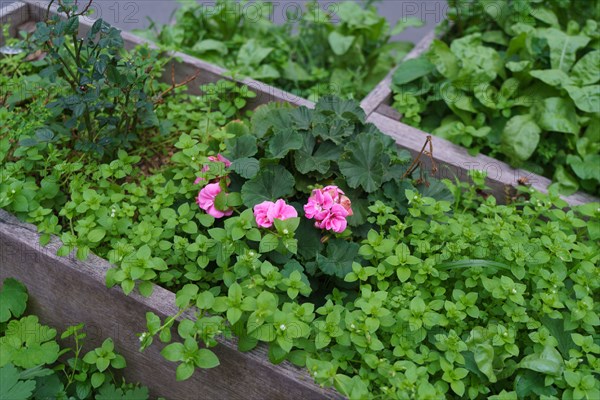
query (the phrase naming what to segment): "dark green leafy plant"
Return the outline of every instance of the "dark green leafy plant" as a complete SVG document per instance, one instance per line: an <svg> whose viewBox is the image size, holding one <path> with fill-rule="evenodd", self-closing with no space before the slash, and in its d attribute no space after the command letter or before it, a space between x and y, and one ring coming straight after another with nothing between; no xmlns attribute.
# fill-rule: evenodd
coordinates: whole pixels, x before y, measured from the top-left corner
<svg viewBox="0 0 600 400"><path fill-rule="evenodd" d="M403 121L467 147L473 155L481 151L509 162L513 165L553 178L564 194L571 194L580 188L593 194L600 194L600 135L600 67L598 26L600 15L594 2L483 1L477 2L455 0L450 2L449 19L455 23L441 40L435 40L428 52L420 58L403 63L393 77L395 108L403 114Z"/></svg>
<svg viewBox="0 0 600 400"><path fill-rule="evenodd" d="M83 331L83 324L69 327L59 339L73 338L74 348L63 348L56 340L56 330L38 323L38 317L33 315L23 316L27 304L28 296L26 288L15 279L7 278L3 283L0 293L9 304L12 313L6 319L3 313L0 328L0 398L14 400L39 399L111 399L148 399L148 389L117 380L115 372L126 367L125 359L114 351L112 339L106 339L101 347L90 351L82 358L81 356L86 335ZM73 355L66 362L58 361L58 356Z"/></svg>
<svg viewBox="0 0 600 400"><path fill-rule="evenodd" d="M288 8L297 12L288 14L285 25L276 25L269 19L274 13L273 5L265 2L250 3L227 0L218 0L213 8L198 4L183 3L176 13L176 24L161 26L157 35L154 31L155 27L141 33L167 47L191 54L229 69L233 74L252 77L315 101L323 95L332 94L346 98L363 98L410 49L412 45L404 42L392 42L389 38L410 26L421 26L421 21L413 19L402 20L392 30L384 17L377 14L375 7L366 4L364 8L352 1L329 4L324 10L316 1L308 3L305 10L295 7Z"/></svg>
<svg viewBox="0 0 600 400"><path fill-rule="evenodd" d="M73 0L59 0L58 12L66 14L64 21L57 15L47 21L38 23L31 41L33 45L47 53L48 65L39 74L51 82L62 78L68 85L68 89L60 91L48 106L58 119L50 119L30 137L21 139L22 146L33 146L39 143L61 142L79 151L90 152L103 156L106 151L112 155L118 147L129 148L144 130L157 129L159 124L154 111L155 103L153 81L162 70L163 62L157 62L156 51L141 47L123 58L123 41L119 31L99 18L83 38L79 33L79 17L87 12L87 7L79 12Z"/></svg>

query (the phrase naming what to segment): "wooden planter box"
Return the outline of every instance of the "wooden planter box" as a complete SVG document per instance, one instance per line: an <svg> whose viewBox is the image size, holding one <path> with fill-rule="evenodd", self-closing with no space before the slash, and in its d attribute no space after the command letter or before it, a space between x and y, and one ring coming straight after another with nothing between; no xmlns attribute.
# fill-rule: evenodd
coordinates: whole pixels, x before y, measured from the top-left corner
<svg viewBox="0 0 600 400"><path fill-rule="evenodd" d="M448 178L453 180L454 176L463 181L468 181L468 171L475 169L486 171L488 175L487 184L498 201L503 202L508 188L513 188L520 185L519 181L524 178L532 187L541 192L546 193L552 181L547 178L522 169L515 169L506 163L482 154L475 156L469 155L466 148L455 144L445 139L431 135L433 142L433 157L438 165L438 171L434 176L438 178ZM401 123L401 114L391 107L392 101L392 79L395 68L387 76L360 104L369 117L368 121L376 125L381 131L395 139L398 145L408 150L414 155L420 152L429 134L411 126ZM562 197L571 205L576 205L600 201L600 199L581 191L571 195ZM433 30L421 40L405 60L417 57L428 49L435 36Z"/></svg>
<svg viewBox="0 0 600 400"><path fill-rule="evenodd" d="M220 359L221 365L213 369L196 371L188 381L176 382L175 371L177 364L164 360L159 351L165 346L157 340L144 352L138 352L140 343L136 334L146 330L145 312L152 311L163 319L177 313L174 293L157 286L149 299L133 293L127 297L119 287L108 289L105 284L105 273L112 266L105 260L91 254L84 263L73 256L60 257L55 254L61 243L55 236L47 246L40 246L36 226L19 222L15 217L0 208L0 281L11 276L24 283L30 294L29 311L39 316L42 322L60 330L77 323L84 322L88 335L87 346L99 346L106 337L113 337L118 352L126 358L128 365L124 377L133 382L139 382L149 387L153 397L164 396L170 399L343 399L334 389L324 389L315 384L308 372L287 362L274 366L267 358L267 347L263 345L250 352L244 353L238 351L236 341L221 338L217 347L213 349ZM15 35L19 29L31 29L33 22L41 20L46 16L46 4L37 2L11 4L0 11L0 24L10 24L10 34ZM224 79L223 69L177 52L181 60L175 63L175 77L178 82L200 70L201 74L190 85L190 93L198 94L198 85ZM247 78L243 82L258 94L249 108L272 101L311 106L310 102ZM123 31L126 47L131 48L146 41ZM80 27L82 34L91 28L91 22L81 18Z"/></svg>

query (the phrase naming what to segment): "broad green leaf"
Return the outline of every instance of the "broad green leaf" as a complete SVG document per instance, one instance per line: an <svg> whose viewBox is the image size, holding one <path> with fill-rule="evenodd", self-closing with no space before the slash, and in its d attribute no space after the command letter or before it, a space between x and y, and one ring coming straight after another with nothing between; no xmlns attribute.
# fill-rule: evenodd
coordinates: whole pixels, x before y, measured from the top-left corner
<svg viewBox="0 0 600 400"><path fill-rule="evenodd" d="M459 60L445 43L436 39L432 43L427 54L429 60L443 76L450 79L454 79L459 73Z"/></svg>
<svg viewBox="0 0 600 400"><path fill-rule="evenodd" d="M595 50L588 53L577 62L571 71L571 75L578 80L581 85L589 85L597 83L600 79L600 50Z"/></svg>
<svg viewBox="0 0 600 400"><path fill-rule="evenodd" d="M28 296L25 286L18 281L12 278L8 278L4 280L2 288L0 290L0 324L8 321L12 318L17 318L22 315L26 308Z"/></svg>
<svg viewBox="0 0 600 400"><path fill-rule="evenodd" d="M258 66L273 50L273 48L267 47L263 47L259 45L257 40L253 39L249 39L243 44L239 50L237 58L237 65L254 66Z"/></svg>
<svg viewBox="0 0 600 400"><path fill-rule="evenodd" d="M506 150L506 154L511 154L515 158L521 160L526 160L531 157L538 145L540 138L541 129L535 122L531 115L518 115L511 118L507 123L502 133L502 144Z"/></svg>
<svg viewBox="0 0 600 400"><path fill-rule="evenodd" d="M220 361L214 352L208 349L203 348L198 350L195 361L197 367L205 369L214 368L220 365Z"/></svg>
<svg viewBox="0 0 600 400"><path fill-rule="evenodd" d="M38 323L38 317L30 315L19 320L13 320L8 323L4 337L0 338L0 366L10 362L16 366L24 368L32 368L41 364L53 364L58 358L60 349L58 344L54 339L56 336L56 330Z"/></svg>
<svg viewBox="0 0 600 400"><path fill-rule="evenodd" d="M301 148L303 144L303 138L301 134L294 130L288 128L284 130L276 129L269 141L269 157L274 158L284 158L290 150L296 150Z"/></svg>
<svg viewBox="0 0 600 400"><path fill-rule="evenodd" d="M585 112L592 113L600 113L600 85L592 85L581 88L574 86L564 86L570 96L574 101L577 108Z"/></svg>
<svg viewBox="0 0 600 400"><path fill-rule="evenodd" d="M334 96L325 96L320 98L315 108L316 111L325 115L333 115L340 118L356 122L364 122L366 118L364 111L361 107L359 102L355 100L344 100Z"/></svg>
<svg viewBox="0 0 600 400"><path fill-rule="evenodd" d="M473 349L471 349L476 364L480 371L485 374L491 383L498 381L494 372L492 364L494 359L494 350L492 346L488 343L484 343L475 345Z"/></svg>
<svg viewBox="0 0 600 400"><path fill-rule="evenodd" d="M435 67L426 57L422 56L418 58L408 60L399 65L395 72L394 72L392 80L395 85L402 85L406 83L411 82L424 76L428 75L435 70Z"/></svg>
<svg viewBox="0 0 600 400"><path fill-rule="evenodd" d="M161 351L161 355L169 361L178 361L183 360L185 353L185 349L183 343L172 343L164 347Z"/></svg>
<svg viewBox="0 0 600 400"><path fill-rule="evenodd" d="M518 373L515 380L515 390L520 399L528 398L526 396L543 396L541 395L551 396L555 395L557 391L554 387L545 385L544 380L544 375L528 370Z"/></svg>
<svg viewBox="0 0 600 400"><path fill-rule="evenodd" d="M228 49L225 43L217 40L210 39L206 39L196 43L191 49L194 52L201 54L212 51L214 51L222 55L226 55L228 53Z"/></svg>
<svg viewBox="0 0 600 400"><path fill-rule="evenodd" d="M578 177L582 179L592 179L600 183L600 154L587 154L583 159L580 157L572 155L568 155L566 160L573 170Z"/></svg>
<svg viewBox="0 0 600 400"><path fill-rule="evenodd" d="M533 70L528 73L532 76L551 86L560 87L571 84L572 82L571 78L564 71L557 69L550 69L546 70Z"/></svg>
<svg viewBox="0 0 600 400"><path fill-rule="evenodd" d="M195 368L194 364L190 362L186 362L179 365L176 370L176 379L177 381L181 381L186 380L190 378L194 372Z"/></svg>
<svg viewBox="0 0 600 400"><path fill-rule="evenodd" d="M231 139L227 139L225 142L227 150L226 156L229 160L233 161L244 158L248 158L254 156L258 151L256 143L256 137L248 134L237 137Z"/></svg>
<svg viewBox="0 0 600 400"><path fill-rule="evenodd" d="M299 64L293 61L289 60L284 64L283 74L283 78L291 81L298 82L312 81L314 78Z"/></svg>
<svg viewBox="0 0 600 400"><path fill-rule="evenodd" d="M245 157L234 160L230 166L230 169L235 172L242 177L247 179L251 179L255 177L258 173L260 169L259 163L258 159Z"/></svg>
<svg viewBox="0 0 600 400"><path fill-rule="evenodd" d="M575 108L572 102L567 99L556 97L544 99L542 103L536 104L535 109L537 113L537 124L542 130L566 133L578 134L581 129L578 123Z"/></svg>
<svg viewBox="0 0 600 400"><path fill-rule="evenodd" d="M280 165L270 165L263 168L258 175L244 184L241 192L244 203L247 207L251 207L264 201L275 201L280 198L284 198L293 194L295 182L294 178L290 172Z"/></svg>
<svg viewBox="0 0 600 400"><path fill-rule="evenodd" d="M355 36L345 36L336 31L333 31L329 34L328 39L329 43L334 54L340 56L346 54L352 45L355 39Z"/></svg>
<svg viewBox="0 0 600 400"><path fill-rule="evenodd" d="M26 400L30 398L36 386L36 380L23 380L19 379L19 370L13 365L9 364L0 368L0 382L2 383L0 386L0 399L15 400Z"/></svg>
<svg viewBox="0 0 600 400"><path fill-rule="evenodd" d="M581 35L570 35L556 28L547 28L543 29L537 29L536 36L545 38L550 49L550 59L552 69L558 69L568 73L576 59L576 54L578 50L584 47L589 43L590 39L589 37Z"/></svg>
<svg viewBox="0 0 600 400"><path fill-rule="evenodd" d="M518 367L528 369L541 373L556 376L560 376L564 368L564 362L562 357L558 351L553 347L547 345L541 353L536 353L525 356L520 362Z"/></svg>
<svg viewBox="0 0 600 400"><path fill-rule="evenodd" d="M374 192L382 185L386 167L383 143L379 137L374 135L363 134L359 136L345 148L345 152L339 162L339 166L340 170L346 179L348 184L352 188L362 187L367 192Z"/></svg>
<svg viewBox="0 0 600 400"><path fill-rule="evenodd" d="M331 276L335 276L341 279L344 279L346 275L352 271L352 265L358 253L359 245L356 243L350 242L340 239L334 239L329 241L327 248L327 256L317 254L316 260L318 268L324 273Z"/></svg>

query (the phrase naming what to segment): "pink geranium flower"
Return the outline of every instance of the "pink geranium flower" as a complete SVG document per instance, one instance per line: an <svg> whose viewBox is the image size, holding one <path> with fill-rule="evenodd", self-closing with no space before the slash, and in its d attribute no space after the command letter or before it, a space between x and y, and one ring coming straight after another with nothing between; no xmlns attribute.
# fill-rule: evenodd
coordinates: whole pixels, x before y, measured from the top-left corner
<svg viewBox="0 0 600 400"><path fill-rule="evenodd" d="M231 164L231 161L230 161L219 153L217 156L209 156L208 159L211 162L220 162L224 164L225 168L229 168ZM201 170L202 173L205 173L209 171L209 164L205 164ZM204 177L199 177L195 180L194 184L198 184L206 179L202 178Z"/></svg>
<svg viewBox="0 0 600 400"><path fill-rule="evenodd" d="M233 212L232 208L226 211L222 211L217 209L214 204L216 198L222 190L219 183L211 183L202 188L197 198L197 202L200 208L207 212L210 215L216 218L221 218L224 216L231 216Z"/></svg>
<svg viewBox="0 0 600 400"><path fill-rule="evenodd" d="M315 226L321 229L330 230L337 233L343 232L347 226L347 222L346 217L353 215L350 199L336 186L326 186L324 189L314 189L304 208L306 217L310 219L315 219Z"/></svg>
<svg viewBox="0 0 600 400"><path fill-rule="evenodd" d="M345 230L347 226L347 222L346 217L349 216L348 212L344 207L339 204L334 204L325 218L319 222L316 222L316 226L322 229L329 230L337 233L341 233Z"/></svg>
<svg viewBox="0 0 600 400"><path fill-rule="evenodd" d="M280 199L275 202L265 201L255 206L253 210L258 227L269 228L273 225L275 219L284 220L298 216L297 211L291 206L286 204L284 200Z"/></svg>

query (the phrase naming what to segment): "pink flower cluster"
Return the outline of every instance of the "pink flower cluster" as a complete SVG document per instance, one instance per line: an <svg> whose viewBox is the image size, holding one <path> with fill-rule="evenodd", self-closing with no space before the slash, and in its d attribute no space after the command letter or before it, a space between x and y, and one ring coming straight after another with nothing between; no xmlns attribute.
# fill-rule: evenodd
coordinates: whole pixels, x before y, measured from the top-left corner
<svg viewBox="0 0 600 400"><path fill-rule="evenodd" d="M306 217L310 219L315 219L315 227L328 230L338 233L343 232L347 226L347 217L352 215L351 202L349 198L336 186L328 186L322 189L314 189L304 208Z"/></svg>
<svg viewBox="0 0 600 400"><path fill-rule="evenodd" d="M208 159L211 162L220 162L224 164L225 168L229 168L231 164L231 161L230 161L219 153L217 156L209 156ZM201 170L202 173L205 173L209 171L209 164L205 164ZM203 181L206 180L202 177L197 177L197 178L194 183L194 184L198 184Z"/></svg>
<svg viewBox="0 0 600 400"><path fill-rule="evenodd" d="M231 208L227 210L220 210L215 207L215 198L221 193L222 189L220 181L221 177L218 177L201 189L196 200L200 208L204 210L210 215L216 218L221 218L224 216L228 216L232 215L233 211ZM209 156L208 158L210 162L220 162L224 164L227 169L232 164L229 160L220 154L216 156ZM200 172L204 173L209 170L209 165L205 164ZM203 177L198 177L193 184L198 184L205 180Z"/></svg>
<svg viewBox="0 0 600 400"><path fill-rule="evenodd" d="M294 207L286 204L284 200L279 199L275 202L265 201L259 204L255 205L253 210L256 222L259 227L270 228L273 224L275 219L284 220L298 216L298 214Z"/></svg>

